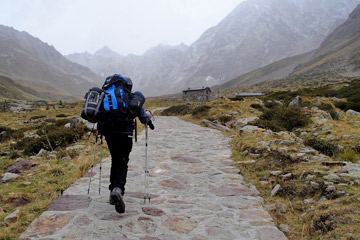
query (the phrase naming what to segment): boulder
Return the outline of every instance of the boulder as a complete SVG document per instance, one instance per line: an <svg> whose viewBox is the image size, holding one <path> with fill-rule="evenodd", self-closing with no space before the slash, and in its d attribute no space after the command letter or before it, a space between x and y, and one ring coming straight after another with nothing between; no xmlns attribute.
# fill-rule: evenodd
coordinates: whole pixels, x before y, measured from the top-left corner
<svg viewBox="0 0 360 240"><path fill-rule="evenodd" d="M13 173L6 172L8 173L4 173L2 176L2 182L6 183L7 182L11 181L20 177L20 175Z"/></svg>
<svg viewBox="0 0 360 240"><path fill-rule="evenodd" d="M256 126L248 125L243 127L239 130L241 134L242 133L248 133L263 132L267 130L258 127Z"/></svg>
<svg viewBox="0 0 360 240"><path fill-rule="evenodd" d="M281 188L280 184L278 184L272 189L271 194L271 196L275 196L280 189Z"/></svg>
<svg viewBox="0 0 360 240"><path fill-rule="evenodd" d="M14 222L18 220L19 216L19 214L20 210L18 209L16 210L7 216L4 220L6 222Z"/></svg>
<svg viewBox="0 0 360 240"><path fill-rule="evenodd" d="M290 107L293 106L299 106L301 101L301 98L298 96L296 96L289 104L288 106Z"/></svg>
<svg viewBox="0 0 360 240"><path fill-rule="evenodd" d="M346 111L346 115L360 116L360 112L358 112L350 109Z"/></svg>
<svg viewBox="0 0 360 240"><path fill-rule="evenodd" d="M203 122L204 123L210 128L216 129L222 131L230 132L231 131L228 127L222 126L224 125L214 123L206 119L204 119Z"/></svg>
<svg viewBox="0 0 360 240"><path fill-rule="evenodd" d="M22 173L27 170L28 170L35 165L29 160L22 159L17 162L17 163L13 165L8 167L5 172L14 173Z"/></svg>

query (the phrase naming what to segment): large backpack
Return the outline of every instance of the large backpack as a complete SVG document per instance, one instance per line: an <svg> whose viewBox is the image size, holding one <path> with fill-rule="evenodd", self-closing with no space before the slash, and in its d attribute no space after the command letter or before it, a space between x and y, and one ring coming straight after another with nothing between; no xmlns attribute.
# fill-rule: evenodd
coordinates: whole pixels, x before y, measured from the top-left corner
<svg viewBox="0 0 360 240"><path fill-rule="evenodd" d="M103 99L105 94L105 90L96 87L92 87L85 95L85 102L81 113L81 117L93 123L95 123L102 120L103 116L104 109L103 108Z"/></svg>
<svg viewBox="0 0 360 240"><path fill-rule="evenodd" d="M103 106L104 110L103 117L104 121L109 122L118 122L126 124L131 122L137 116L132 116L129 108L131 99L134 97L131 91L133 85L131 79L124 77L119 74L115 74L115 75L107 77L104 84L101 88L105 91L104 93Z"/></svg>

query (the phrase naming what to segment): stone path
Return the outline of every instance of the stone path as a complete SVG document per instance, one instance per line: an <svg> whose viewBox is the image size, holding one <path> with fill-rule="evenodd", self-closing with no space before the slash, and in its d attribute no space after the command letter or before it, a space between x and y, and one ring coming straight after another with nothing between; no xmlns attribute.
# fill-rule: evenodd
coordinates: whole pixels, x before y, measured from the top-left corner
<svg viewBox="0 0 360 240"><path fill-rule="evenodd" d="M99 186L99 166L96 165L89 198L87 194L89 177L83 177L66 190L61 198L55 200L43 214L33 222L19 239L130 239L153 240L188 239L196 240L211 239L286 239L285 235L275 227L271 217L262 207L262 199L254 196L252 191L246 187L241 176L232 164L230 147L227 140L219 131L188 123L174 117L157 117L155 123L156 131L149 131L148 150L148 156L150 172L149 182L150 191L152 195L151 202L144 204L143 195L145 190L144 183L144 158L145 148L143 133L134 145L130 158L128 178L125 196L126 214L118 214L108 202L109 193L107 189L109 178L110 159L104 159L103 166L101 188L101 196L98 192Z"/></svg>

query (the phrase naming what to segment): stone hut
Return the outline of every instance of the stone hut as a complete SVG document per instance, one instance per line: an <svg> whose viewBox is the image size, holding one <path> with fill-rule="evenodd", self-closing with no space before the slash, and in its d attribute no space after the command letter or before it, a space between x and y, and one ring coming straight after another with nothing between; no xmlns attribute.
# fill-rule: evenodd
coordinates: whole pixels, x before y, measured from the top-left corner
<svg viewBox="0 0 360 240"><path fill-rule="evenodd" d="M184 90L183 93L183 99L184 101L195 100L209 100L210 98L211 89L208 87L204 88L204 87L200 89L192 89Z"/></svg>

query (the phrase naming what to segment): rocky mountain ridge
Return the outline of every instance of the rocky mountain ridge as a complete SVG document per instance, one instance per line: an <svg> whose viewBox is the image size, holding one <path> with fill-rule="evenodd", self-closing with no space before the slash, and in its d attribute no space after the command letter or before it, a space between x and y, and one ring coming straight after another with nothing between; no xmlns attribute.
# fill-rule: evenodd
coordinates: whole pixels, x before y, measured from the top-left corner
<svg viewBox="0 0 360 240"><path fill-rule="evenodd" d="M102 79L88 68L70 61L60 54L54 47L47 44L25 32L20 32L10 27L0 25L0 75L3 76L2 80L8 78L15 82L23 88L22 93L24 93L17 97L23 98L58 99L62 97L69 99L81 99L86 91L91 85L98 84ZM11 86L6 86L6 88L1 88L1 92L8 98L7 93Z"/></svg>
<svg viewBox="0 0 360 240"><path fill-rule="evenodd" d="M118 55L110 61L103 61L103 58L98 59L95 53L91 58L91 64L79 60L79 54L66 56L71 60L87 66L99 74L107 75L119 72L132 77L135 84L148 95L157 95L178 92L189 87L198 87L219 84L220 80L225 82L243 74L281 59L310 51L316 49L327 36L333 30L347 19L348 15L360 1L356 0L343 1L337 0L326 1L304 0L281 0L281 2L273 0L249 0L239 4L228 16L217 25L204 32L198 40L188 47L182 45L175 47L156 47L141 56L130 55L126 56ZM87 54L88 59L91 57Z"/></svg>

